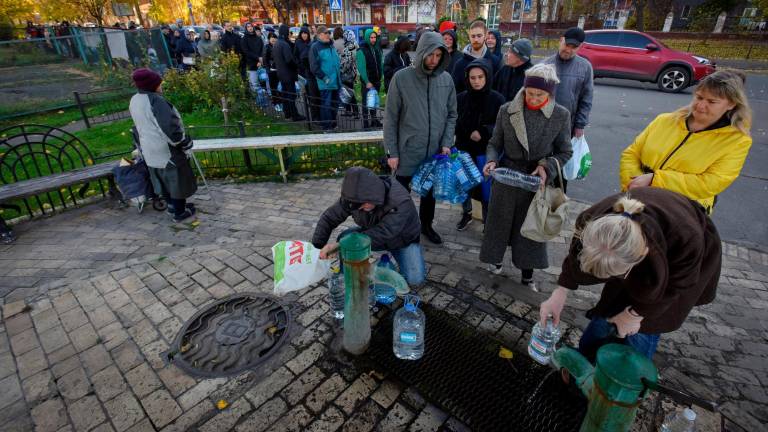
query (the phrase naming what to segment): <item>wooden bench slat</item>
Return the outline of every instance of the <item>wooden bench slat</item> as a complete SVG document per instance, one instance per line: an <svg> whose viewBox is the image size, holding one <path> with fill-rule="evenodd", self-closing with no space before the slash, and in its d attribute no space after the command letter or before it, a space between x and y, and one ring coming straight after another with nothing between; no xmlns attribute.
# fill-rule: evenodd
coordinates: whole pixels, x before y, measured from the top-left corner
<svg viewBox="0 0 768 432"><path fill-rule="evenodd" d="M11 184L0 186L0 202L15 198L23 198L46 192L54 191L72 185L111 176L112 170L116 165L117 161L111 161L74 170L56 174L26 180Z"/></svg>
<svg viewBox="0 0 768 432"><path fill-rule="evenodd" d="M318 134L280 135L276 136L233 138L207 139L195 140L193 150L197 152L223 150L280 148L306 146L380 142L383 141L383 131L378 131L353 132Z"/></svg>

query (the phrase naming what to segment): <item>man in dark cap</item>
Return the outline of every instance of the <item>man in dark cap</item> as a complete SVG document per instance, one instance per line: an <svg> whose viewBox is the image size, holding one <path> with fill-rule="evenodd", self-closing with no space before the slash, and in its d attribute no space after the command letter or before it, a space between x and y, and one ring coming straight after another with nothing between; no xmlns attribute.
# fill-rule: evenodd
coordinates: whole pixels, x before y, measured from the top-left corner
<svg viewBox="0 0 768 432"><path fill-rule="evenodd" d="M195 213L195 206L186 203L186 199L193 195L197 188L196 180L186 152L192 149L192 139L186 135L181 116L172 104L163 98L161 89L162 77L151 69L141 68L133 71L132 78L139 92L130 99L129 110L135 126L142 155L147 165L155 193L163 197L168 205L168 212L176 222L189 222Z"/></svg>
<svg viewBox="0 0 768 432"><path fill-rule="evenodd" d="M555 66L560 83L557 85L555 98L557 102L567 108L571 114L572 129L572 136L581 137L589 121L589 115L592 107L593 91L593 72L591 64L582 57L578 56L578 51L585 38L585 34L583 30L577 27L573 27L566 30L560 40L558 53L544 61Z"/></svg>
<svg viewBox="0 0 768 432"><path fill-rule="evenodd" d="M372 251L389 251L399 266L400 272L411 287L424 283L426 273L424 260L420 242L420 226L418 213L408 191L397 181L388 176L379 177L369 169L362 167L352 167L346 171L342 186L340 199L325 211L318 222L312 240L313 245L321 250L320 257L325 260L336 247L336 243L328 243L333 231L351 216L358 227L346 231L339 235L339 239L349 232L357 231L370 237Z"/></svg>
<svg viewBox="0 0 768 432"><path fill-rule="evenodd" d="M512 101L523 86L525 77L525 71L533 66L530 58L532 53L533 48L531 43L528 39L522 38L504 47L504 65L496 74L492 88L502 94L507 102Z"/></svg>

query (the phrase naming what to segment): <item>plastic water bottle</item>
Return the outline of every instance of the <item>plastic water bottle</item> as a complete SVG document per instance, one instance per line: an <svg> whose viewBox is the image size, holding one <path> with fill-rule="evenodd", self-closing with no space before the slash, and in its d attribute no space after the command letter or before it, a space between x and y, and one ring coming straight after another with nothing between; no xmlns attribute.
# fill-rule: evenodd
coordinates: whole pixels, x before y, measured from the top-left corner
<svg viewBox="0 0 768 432"><path fill-rule="evenodd" d="M394 317L393 332L393 351L395 356L400 359L409 360L416 360L422 357L424 352L425 316L423 312L418 308L419 301L419 297L415 295L409 295L405 297L404 306L396 312Z"/></svg>
<svg viewBox="0 0 768 432"><path fill-rule="evenodd" d="M393 286L374 280L374 286L376 301L381 304L391 304L396 298L396 290ZM392 262L389 254L385 253L379 258L376 268L385 268L395 270L394 264Z"/></svg>
<svg viewBox="0 0 768 432"><path fill-rule="evenodd" d="M454 194L456 178L451 175L452 171L449 157L441 154L435 156L436 161L434 170L435 172L433 187L434 185L434 195L435 199L443 201L449 201Z"/></svg>
<svg viewBox="0 0 768 432"><path fill-rule="evenodd" d="M420 196L426 196L433 185L434 173L434 167L435 163L433 159L424 163L418 168L411 181L412 190Z"/></svg>
<svg viewBox="0 0 768 432"><path fill-rule="evenodd" d="M555 347L561 336L561 332L558 326L555 325L551 314L546 318L546 323L543 327L538 321L533 328L528 348L528 353L534 360L543 365L549 365L552 353L555 351Z"/></svg>
<svg viewBox="0 0 768 432"><path fill-rule="evenodd" d="M691 408L685 408L681 413L673 412L666 417L664 423L661 425L660 432L694 432L696 414Z"/></svg>
<svg viewBox="0 0 768 432"><path fill-rule="evenodd" d="M328 279L329 297L329 301L331 308L331 312L334 318L339 319L344 319L345 288L344 283L344 278L338 266L332 266L330 270Z"/></svg>
<svg viewBox="0 0 768 432"><path fill-rule="evenodd" d="M471 178L476 185L481 183L483 180L483 176L479 169L473 160L469 153L459 151L458 154L458 159L460 160L465 171Z"/></svg>
<svg viewBox="0 0 768 432"><path fill-rule="evenodd" d="M369 108L378 108L379 102L379 97L378 93L376 89L372 88L373 89L369 89L366 95L366 107Z"/></svg>
<svg viewBox="0 0 768 432"><path fill-rule="evenodd" d="M537 176L528 175L518 171L503 167L494 169L491 173L492 177L497 181L503 184L527 190L535 193L541 186L541 178Z"/></svg>
<svg viewBox="0 0 768 432"><path fill-rule="evenodd" d="M472 188L476 186L477 184L473 182L468 175L461 161L457 158L452 160L454 175L455 173L456 180L462 191L469 192Z"/></svg>

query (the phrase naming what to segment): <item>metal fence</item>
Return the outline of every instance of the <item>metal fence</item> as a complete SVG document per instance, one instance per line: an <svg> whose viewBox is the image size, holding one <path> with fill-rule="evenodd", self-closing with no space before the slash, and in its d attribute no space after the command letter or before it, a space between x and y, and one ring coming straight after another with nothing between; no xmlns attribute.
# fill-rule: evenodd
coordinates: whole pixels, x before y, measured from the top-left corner
<svg viewBox="0 0 768 432"><path fill-rule="evenodd" d="M135 89L117 88L111 88L87 92L73 92L76 104L81 112L82 118L87 128L91 128L92 125L124 119L131 117L128 108L130 96L135 93Z"/></svg>
<svg viewBox="0 0 768 432"><path fill-rule="evenodd" d="M148 67L160 72L173 65L173 57L160 29L127 30L110 28L69 27L65 32L57 32L49 31L42 37L22 40L0 41L0 66L20 66L68 61L81 61L86 65L116 67L121 66Z"/></svg>

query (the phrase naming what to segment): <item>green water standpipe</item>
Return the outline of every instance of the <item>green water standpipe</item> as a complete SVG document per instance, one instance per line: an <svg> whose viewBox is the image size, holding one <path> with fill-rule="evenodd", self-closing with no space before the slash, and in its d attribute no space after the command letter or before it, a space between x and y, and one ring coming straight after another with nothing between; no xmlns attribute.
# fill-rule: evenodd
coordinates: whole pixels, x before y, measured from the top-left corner
<svg viewBox="0 0 768 432"><path fill-rule="evenodd" d="M567 368L578 386L589 400L587 413L579 432L625 432L629 430L635 419L638 407L651 388L648 384L656 384L658 380L658 371L653 362L631 347L621 344L608 344L598 349L595 367L577 351L568 347L559 348L553 355L553 365L558 369Z"/></svg>
<svg viewBox="0 0 768 432"><path fill-rule="evenodd" d="M344 270L345 294L343 348L351 354L358 355L363 354L369 346L371 335L369 304L369 285L370 265L369 260L371 253L371 241L368 236L358 233L353 233L343 237L340 242L340 255L343 262Z"/></svg>

